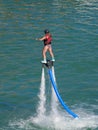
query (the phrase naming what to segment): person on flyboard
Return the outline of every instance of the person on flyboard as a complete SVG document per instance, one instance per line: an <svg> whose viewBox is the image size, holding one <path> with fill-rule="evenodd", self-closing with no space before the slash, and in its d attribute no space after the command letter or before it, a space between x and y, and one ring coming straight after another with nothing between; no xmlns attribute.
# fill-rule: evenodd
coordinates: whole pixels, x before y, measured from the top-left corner
<svg viewBox="0 0 98 130"><path fill-rule="evenodd" d="M46 53L48 50L50 54L52 59L53 60L50 60L54 62L55 60L52 48L51 44L52 42L52 36L49 31L50 30L45 29L47 30L44 30L45 35L41 38L37 39L38 40L43 41L44 42L44 46L42 51L43 59L41 62L43 63L47 63L46 57Z"/></svg>

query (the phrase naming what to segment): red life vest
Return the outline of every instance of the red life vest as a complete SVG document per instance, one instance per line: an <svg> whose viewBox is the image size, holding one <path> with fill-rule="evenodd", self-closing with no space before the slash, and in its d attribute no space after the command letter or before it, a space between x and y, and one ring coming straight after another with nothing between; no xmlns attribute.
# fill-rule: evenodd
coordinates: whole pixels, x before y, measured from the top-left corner
<svg viewBox="0 0 98 130"><path fill-rule="evenodd" d="M47 34L45 35L46 39L45 38L44 43L45 45L50 44L51 44L52 38L51 34Z"/></svg>

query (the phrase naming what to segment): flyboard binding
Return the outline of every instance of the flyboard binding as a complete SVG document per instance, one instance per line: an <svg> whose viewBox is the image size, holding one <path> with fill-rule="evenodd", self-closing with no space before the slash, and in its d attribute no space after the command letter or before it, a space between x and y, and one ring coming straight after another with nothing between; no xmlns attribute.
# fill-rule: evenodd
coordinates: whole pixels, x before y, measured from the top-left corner
<svg viewBox="0 0 98 130"><path fill-rule="evenodd" d="M47 60L47 63L42 63L43 68L45 66L50 69L50 67L51 69L53 65L53 61L51 60Z"/></svg>

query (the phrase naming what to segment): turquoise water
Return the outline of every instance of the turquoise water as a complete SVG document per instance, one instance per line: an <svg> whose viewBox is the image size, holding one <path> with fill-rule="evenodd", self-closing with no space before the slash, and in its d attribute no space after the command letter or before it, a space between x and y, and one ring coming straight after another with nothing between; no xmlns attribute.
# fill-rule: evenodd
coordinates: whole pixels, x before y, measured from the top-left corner
<svg viewBox="0 0 98 130"><path fill-rule="evenodd" d="M20 0L1 0L0 3L0 63L0 130L98 130L98 1L96 0L48 0L50 1L42 0ZM37 109L39 103L39 99L38 95L40 90L41 74L41 66L40 62L42 58L41 53L43 46L41 42L34 40L44 35L43 31L47 28L49 29L53 36L53 48L55 56L56 61L54 65L58 89L62 98L68 105L73 111L79 115L79 120L75 120L67 115L63 109L60 105L59 111L61 120L57 121L57 127L50 122L58 117L51 117L48 112L44 123L38 122L37 124L33 122L34 117L38 114ZM47 70L46 71L46 76L47 86L46 84L48 99L46 100L50 101L51 94L50 90L51 88L48 77ZM62 121L62 117L65 115L66 120Z"/></svg>

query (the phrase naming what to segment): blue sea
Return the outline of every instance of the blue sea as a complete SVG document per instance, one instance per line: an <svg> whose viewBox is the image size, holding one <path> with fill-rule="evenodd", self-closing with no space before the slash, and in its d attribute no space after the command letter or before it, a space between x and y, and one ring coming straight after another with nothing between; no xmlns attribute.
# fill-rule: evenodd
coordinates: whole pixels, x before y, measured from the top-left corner
<svg viewBox="0 0 98 130"><path fill-rule="evenodd" d="M98 0L33 0L0 0L0 130L98 130ZM52 88L48 73L48 68L44 66L44 72L41 62L42 56L43 43L35 39L42 37L45 29L49 29L53 37L52 46L55 57L54 70L54 75L59 93L63 100L73 112L74 112L80 117L77 119L75 119L66 112L63 108L55 96L54 99L52 93ZM50 59L49 53L47 53L47 58Z"/></svg>

